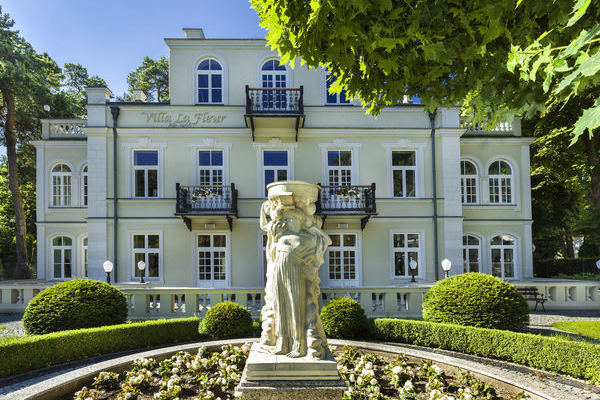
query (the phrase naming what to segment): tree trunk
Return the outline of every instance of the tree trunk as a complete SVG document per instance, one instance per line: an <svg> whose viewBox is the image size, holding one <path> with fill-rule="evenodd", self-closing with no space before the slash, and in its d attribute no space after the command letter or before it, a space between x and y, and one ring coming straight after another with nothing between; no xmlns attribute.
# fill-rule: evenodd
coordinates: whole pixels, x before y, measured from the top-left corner
<svg viewBox="0 0 600 400"><path fill-rule="evenodd" d="M591 195L594 207L599 216L600 214L600 129L590 138L587 134L584 138L589 163L591 167L590 186ZM600 232L596 232L594 236L596 240L596 246L600 254Z"/></svg>
<svg viewBox="0 0 600 400"><path fill-rule="evenodd" d="M23 201L19 187L16 146L15 120L16 114L15 109L14 98L8 93L3 93L3 97L5 102L7 111L6 118L6 122L4 131L7 155L8 173L9 188L11 192L15 216L16 234L17 276L20 278L30 278L28 256L26 246L26 235L27 231L25 214Z"/></svg>

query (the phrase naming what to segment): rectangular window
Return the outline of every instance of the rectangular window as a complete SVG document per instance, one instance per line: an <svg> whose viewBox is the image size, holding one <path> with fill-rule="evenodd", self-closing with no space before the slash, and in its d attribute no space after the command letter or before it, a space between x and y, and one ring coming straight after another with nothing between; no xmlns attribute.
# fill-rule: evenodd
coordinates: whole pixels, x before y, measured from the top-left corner
<svg viewBox="0 0 600 400"><path fill-rule="evenodd" d="M83 255L82 253L83 261L83 276L87 278L88 276L88 239L86 236L82 241L82 249Z"/></svg>
<svg viewBox="0 0 600 400"><path fill-rule="evenodd" d="M329 234L332 242L327 251L328 271L328 280L332 283L342 283L346 282L353 283L357 280L357 275L358 247L356 234Z"/></svg>
<svg viewBox="0 0 600 400"><path fill-rule="evenodd" d="M392 162L393 184L393 197L416 197L416 151L392 151Z"/></svg>
<svg viewBox="0 0 600 400"><path fill-rule="evenodd" d="M148 234L133 234L133 246L134 276L139 278L141 274L137 264L141 261L145 262L144 276L148 278L160 278L160 235L155 233Z"/></svg>
<svg viewBox="0 0 600 400"><path fill-rule="evenodd" d="M413 274L416 276L420 274L421 252L421 241L420 234L416 233L393 233L392 244L393 248L392 252L393 258L394 278L410 278ZM412 261L416 261L416 268L412 272L410 266Z"/></svg>
<svg viewBox="0 0 600 400"><path fill-rule="evenodd" d="M198 152L199 168L199 185L216 186L223 185L223 150L201 150Z"/></svg>
<svg viewBox="0 0 600 400"><path fill-rule="evenodd" d="M352 185L352 150L329 150L327 163L328 181L328 186L348 186Z"/></svg>
<svg viewBox="0 0 600 400"><path fill-rule="evenodd" d="M266 194L266 186L273 182L283 181L289 179L289 173L288 150L265 150L263 153L263 174L265 186L265 196Z"/></svg>
<svg viewBox="0 0 600 400"><path fill-rule="evenodd" d="M224 234L199 234L197 237L198 271L198 276L200 281L203 286L224 286L227 278L227 236Z"/></svg>
<svg viewBox="0 0 600 400"><path fill-rule="evenodd" d="M346 90L342 89L340 93L331 94L329 90L332 84L335 82L336 78L334 75L328 74L326 81L326 94L327 104L350 104L349 100L347 100L346 95Z"/></svg>
<svg viewBox="0 0 600 400"><path fill-rule="evenodd" d="M158 197L158 150L136 150L133 152L134 170L134 196L137 197L147 198Z"/></svg>

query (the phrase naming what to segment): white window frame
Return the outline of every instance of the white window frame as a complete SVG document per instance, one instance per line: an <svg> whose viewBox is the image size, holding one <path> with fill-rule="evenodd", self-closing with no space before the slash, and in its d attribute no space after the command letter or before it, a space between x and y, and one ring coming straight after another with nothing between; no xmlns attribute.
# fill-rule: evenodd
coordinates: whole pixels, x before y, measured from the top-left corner
<svg viewBox="0 0 600 400"><path fill-rule="evenodd" d="M63 207L68 208L73 206L73 168L69 163L62 161L56 161L50 167L50 206L57 208ZM59 180L58 189L59 187L58 204L55 203L54 189L55 187L55 177ZM54 168L60 165L63 165L69 168L70 172L53 172ZM68 194L63 193L68 187ZM64 182L68 177L68 183Z"/></svg>
<svg viewBox="0 0 600 400"><path fill-rule="evenodd" d="M419 183L418 172L418 154L417 150L413 149L391 149L391 154L390 163L392 183L391 191L392 197L396 198L407 199L416 199L417 197ZM414 153L415 165L413 166L393 166L393 152L410 152ZM403 190L401 196L394 196L394 171L402 171ZM415 184L414 196L406 196L406 171L414 171L414 186Z"/></svg>
<svg viewBox="0 0 600 400"><path fill-rule="evenodd" d="M145 148L137 147L131 148L131 161L130 165L131 169L131 197L137 199L158 199L162 197L162 157L161 158L162 153L159 148L151 147ZM157 196L136 196L136 170L145 170L144 194L148 194L148 170L155 169L157 170ZM135 166L135 157L134 155L136 151L157 151L157 166Z"/></svg>
<svg viewBox="0 0 600 400"><path fill-rule="evenodd" d="M490 162L489 162L486 168L487 180L487 199L489 204L498 205L516 205L517 200L516 196L516 192L515 167L514 165L515 164L504 158L497 158ZM489 170L492 164L496 163L498 162L504 162L510 167L511 171L511 175L501 175L503 174L493 175L489 174ZM509 202L502 201L502 188L506 186L502 182L507 179L509 183L508 186L510 189L511 197L511 201ZM492 201L491 185L494 178L499 180L498 190L499 196L498 194L499 202Z"/></svg>
<svg viewBox="0 0 600 400"><path fill-rule="evenodd" d="M396 142L382 143L386 153L386 162L388 197L392 199L413 200L424 198L425 177L424 176L424 150L427 145L426 143L414 143L407 139L401 139ZM414 151L416 156L415 197L394 197L393 173L392 164L392 151Z"/></svg>
<svg viewBox="0 0 600 400"><path fill-rule="evenodd" d="M130 259L131 265L129 269L129 277L130 281L139 281L140 278L135 274L137 269L138 269L135 260L135 253L145 253L145 259L146 267L144 271L144 280L148 281L163 282L163 249L164 247L163 234L162 230L144 230L142 231L128 231L130 239L129 241L130 245ZM148 257L148 253L156 253L155 249L149 249L147 246L147 237L145 240L146 246L144 250L134 248L134 236L138 235L159 235L158 261L159 265L158 270L159 277L150 277L148 272L149 268Z"/></svg>
<svg viewBox="0 0 600 400"><path fill-rule="evenodd" d="M191 80L194 84L191 92L192 100L190 104L199 105L228 105L228 66L221 54L216 52L208 52L204 52L196 59L191 72L192 73ZM221 65L222 71L222 103L198 103L198 67L200 63L207 59L214 59Z"/></svg>
<svg viewBox="0 0 600 400"><path fill-rule="evenodd" d="M212 148L197 148L195 152L196 160L195 159L196 173L196 177L195 181L199 186L201 177L200 170L211 170L211 181L214 179L213 171L217 170L221 170L221 178L222 182L221 185L228 185L228 177L226 165L228 159L225 148L219 148L216 147ZM200 166L199 161L200 157L199 152L202 151L220 151L222 154L222 166Z"/></svg>
<svg viewBox="0 0 600 400"><path fill-rule="evenodd" d="M321 148L322 162L322 185L328 186L329 182L329 177L328 154L329 151L351 151L351 185L359 185L360 178L359 175L359 152L361 145L360 143L349 143L342 139L336 139L330 143L319 143L319 147Z"/></svg>
<svg viewBox="0 0 600 400"><path fill-rule="evenodd" d="M205 56L197 61L195 65L195 99L194 104L200 105L204 105L225 104L225 68L221 60L213 56ZM208 84L209 102L200 102L199 99L199 86L198 88L200 74L208 75ZM221 102L216 102L212 101L212 75L221 75ZM198 70L200 63L207 60L211 60L217 62L221 66L221 70Z"/></svg>
<svg viewBox="0 0 600 400"><path fill-rule="evenodd" d="M329 230L325 233L329 235L341 235L340 240L340 246L338 247L329 246L324 256L324 264L321 270L322 270L321 279L324 287L335 288L351 288L360 287L362 283L362 232L357 230ZM346 250L351 249L355 251L355 279L343 279L343 269L342 272L342 279L329 279L329 253L331 249L341 251L343 260L343 251ZM343 244L343 240L342 235L356 235L355 247L345 247Z"/></svg>
<svg viewBox="0 0 600 400"><path fill-rule="evenodd" d="M192 240L194 252L194 266L195 270L194 274L197 287L206 288L231 288L231 235L229 231L219 230L212 230L208 231L204 230L205 231L193 231ZM212 236L217 235L222 235L226 237L225 258L225 280L219 281L214 281L214 268L211 272L211 280L200 280L199 271L199 251L206 249L213 249L207 251L215 251L214 249L221 249L212 247L208 248L199 248L197 240L199 235L210 235L212 244Z"/></svg>
<svg viewBox="0 0 600 400"><path fill-rule="evenodd" d="M81 275L80 276L84 278L89 278L89 235L82 235L79 241L80 245L81 268L80 266ZM86 267L87 263L88 274L85 273ZM87 245L83 242L88 241ZM87 260L86 258L87 255Z"/></svg>
<svg viewBox="0 0 600 400"><path fill-rule="evenodd" d="M264 161L264 151L287 151L288 157L288 162L287 173L288 177L287 180L295 180L294 171L294 153L298 143L284 143L277 139L273 139L266 143L254 144L254 147L257 153L257 198L266 198L265 193L265 179L264 174L265 170ZM269 168L273 168L273 166L269 166Z"/></svg>
<svg viewBox="0 0 600 400"><path fill-rule="evenodd" d="M464 158L460 160L461 176L461 203L464 205L473 205L480 204L480 190L479 167L478 165L474 160ZM475 179L475 202L466 202L466 187L467 179ZM462 174L462 163L465 162L472 164L475 168L475 174Z"/></svg>
<svg viewBox="0 0 600 400"><path fill-rule="evenodd" d="M471 272L470 270L468 254L471 250L476 250L478 255L478 272L483 273L482 256L482 238L478 235L468 232L464 232L462 241L463 259L463 269L464 273ZM473 237L478 240L478 245L474 245L464 244L464 238L469 236ZM467 250L467 259L464 258L465 252Z"/></svg>
<svg viewBox="0 0 600 400"><path fill-rule="evenodd" d="M501 249L501 274L498 278L505 280L519 280L521 275L521 267L519 254L520 254L519 237L513 233L505 232L497 232L492 234L487 238L488 250L488 264L489 268L488 273L493 276L493 268L492 253L493 249ZM504 249L510 248L511 246L513 250L513 266L514 276L510 277L505 277L504 253ZM493 238L498 236L509 236L513 241L513 246L497 245L492 245L491 242Z"/></svg>
<svg viewBox="0 0 600 400"><path fill-rule="evenodd" d="M88 164L85 164L81 169L81 183L80 181L81 191L80 195L81 199L81 207L89 207L89 171ZM87 189L87 194L86 192Z"/></svg>
<svg viewBox="0 0 600 400"><path fill-rule="evenodd" d="M56 233L49 237L49 243L50 257L51 263L49 276L52 276L51 280L60 281L65 281L73 279L76 277L75 269L76 267L75 241L73 236L69 234L60 232L62 233ZM58 249L61 250L61 277L55 277L54 270L55 259L54 258L54 250ZM71 277L65 277L64 254L65 250L70 250L71 254ZM60 245L62 246L55 246L53 243L54 239L59 237L65 237L71 239L71 246Z"/></svg>
<svg viewBox="0 0 600 400"><path fill-rule="evenodd" d="M262 68L265 63L269 61L274 60L278 63L280 62L280 57L271 54L261 59L257 65L257 73L256 78L257 88L262 88L262 75L263 73ZM289 65L286 62L285 66L286 84L286 88L290 88L293 87L293 73ZM283 73L283 71L271 71L276 72Z"/></svg>
<svg viewBox="0 0 600 400"><path fill-rule="evenodd" d="M408 267L406 276L397 276L395 273L395 252L417 252L418 256L418 264L417 266L418 272L415 276L415 280L422 280L426 279L426 273L427 269L425 243L425 234L424 230L399 230L391 229L389 233L389 247L390 251L389 255L390 259L390 277L392 281L401 281L412 280L412 276L410 271L410 267ZM394 247L394 236L400 234L404 235L413 234L418 235L419 246L418 248L408 247ZM406 265L408 266L409 259Z"/></svg>

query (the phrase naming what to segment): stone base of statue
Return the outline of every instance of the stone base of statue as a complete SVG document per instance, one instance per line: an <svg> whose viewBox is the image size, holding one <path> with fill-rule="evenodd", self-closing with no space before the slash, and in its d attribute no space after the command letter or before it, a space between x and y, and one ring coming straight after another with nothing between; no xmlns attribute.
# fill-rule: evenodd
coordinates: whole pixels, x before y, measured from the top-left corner
<svg viewBox="0 0 600 400"><path fill-rule="evenodd" d="M284 355L274 355L260 344L256 342L252 347L238 389L242 394L242 400L278 400L282 399L299 400L341 400L348 387L341 378L337 370L337 365L331 353L325 359L291 358Z"/></svg>

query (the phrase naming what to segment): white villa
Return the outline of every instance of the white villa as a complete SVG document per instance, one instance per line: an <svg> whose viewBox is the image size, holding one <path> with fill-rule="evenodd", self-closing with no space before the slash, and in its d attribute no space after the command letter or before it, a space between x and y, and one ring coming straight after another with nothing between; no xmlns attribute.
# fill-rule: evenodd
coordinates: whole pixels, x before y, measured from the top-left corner
<svg viewBox="0 0 600 400"><path fill-rule="evenodd" d="M259 226L260 207L265 198L265 185L276 180L301 180L321 184L318 212L333 242L321 271L322 302L339 295L357 298L370 316L419 316L422 295L435 281L444 278L441 259L451 260L450 276L473 270L494 275L520 286L534 286L548 298L546 308L598 308L597 283L533 280L529 147L532 139L521 135L519 118L492 128L462 124L458 108L438 109L434 114L409 101L387 108L376 118L366 115L360 104L347 100L344 93L329 94L327 71L280 65L277 54L268 49L263 39L208 39L200 29L184 29L184 38L164 39L170 51L170 103L146 102L141 92L135 102L114 102L107 87L88 87L87 120L44 120L42 140L37 141L37 282L1 285L0 309L22 308L37 291L56 282L74 278L107 279L102 264L109 259L114 265L111 282L128 293L132 315L143 316L202 313L210 305L227 298L257 311L261 305L265 271L263 252L264 235ZM140 283L139 261L145 261L144 283Z"/></svg>

